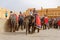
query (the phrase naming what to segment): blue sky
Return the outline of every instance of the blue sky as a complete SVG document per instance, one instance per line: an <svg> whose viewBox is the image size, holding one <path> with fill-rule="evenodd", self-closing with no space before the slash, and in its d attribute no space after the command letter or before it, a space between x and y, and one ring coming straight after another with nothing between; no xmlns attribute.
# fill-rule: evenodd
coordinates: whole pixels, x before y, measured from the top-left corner
<svg viewBox="0 0 60 40"><path fill-rule="evenodd" d="M22 11L22 12L29 8L32 8L41 9L41 5L43 8L51 8L55 7L60 6L60 0L0 0L0 7L2 8L6 8L10 10L19 11L17 12Z"/></svg>

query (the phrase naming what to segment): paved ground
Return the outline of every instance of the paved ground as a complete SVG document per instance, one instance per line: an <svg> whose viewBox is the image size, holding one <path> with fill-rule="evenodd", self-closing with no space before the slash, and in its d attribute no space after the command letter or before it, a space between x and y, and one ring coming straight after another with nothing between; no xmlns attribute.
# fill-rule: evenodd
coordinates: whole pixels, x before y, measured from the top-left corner
<svg viewBox="0 0 60 40"><path fill-rule="evenodd" d="M54 29L51 29L47 30L41 30L40 33L37 33L37 32L33 34L29 34L27 35L25 34L25 30L23 31L18 32L14 33L7 33L9 32L0 33L0 40L60 40L60 30Z"/></svg>

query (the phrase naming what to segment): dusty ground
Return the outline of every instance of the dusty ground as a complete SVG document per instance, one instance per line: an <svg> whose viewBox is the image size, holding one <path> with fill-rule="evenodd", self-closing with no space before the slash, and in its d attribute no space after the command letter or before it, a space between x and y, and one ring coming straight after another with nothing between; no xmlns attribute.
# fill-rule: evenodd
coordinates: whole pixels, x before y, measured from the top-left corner
<svg viewBox="0 0 60 40"><path fill-rule="evenodd" d="M21 30L18 32L12 33L8 32L4 32L4 24L6 20L2 19L0 19L0 40L60 40L60 30L56 29L51 29L47 30L49 29L44 30L40 30L40 32L38 34L37 32L33 34L30 34L26 35L25 30L21 31Z"/></svg>
<svg viewBox="0 0 60 40"><path fill-rule="evenodd" d="M25 29L24 31L20 31L15 33L11 33L3 32L5 33L0 33L0 40L60 40L60 30L54 29L50 29L48 30L41 30L40 33L37 33L37 32L33 34L30 34L26 35L25 33Z"/></svg>

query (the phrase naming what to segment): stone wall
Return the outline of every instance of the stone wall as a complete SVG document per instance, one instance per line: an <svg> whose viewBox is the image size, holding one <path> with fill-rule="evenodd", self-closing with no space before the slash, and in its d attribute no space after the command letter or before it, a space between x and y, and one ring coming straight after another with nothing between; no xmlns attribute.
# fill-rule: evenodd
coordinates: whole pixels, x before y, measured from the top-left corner
<svg viewBox="0 0 60 40"><path fill-rule="evenodd" d="M9 19L10 11L4 8L0 8L0 18L4 19L5 17L6 19L5 14L7 10L8 15L7 19L8 17Z"/></svg>
<svg viewBox="0 0 60 40"><path fill-rule="evenodd" d="M0 32L5 32L5 27L6 19L0 19Z"/></svg>
<svg viewBox="0 0 60 40"><path fill-rule="evenodd" d="M35 10L38 11L38 12L40 16L44 16L45 13L49 18L54 17L60 17L60 7L56 7L58 8L44 8L46 9L41 8L40 10ZM30 8L26 10L26 15L28 15L30 10L33 10L35 8Z"/></svg>

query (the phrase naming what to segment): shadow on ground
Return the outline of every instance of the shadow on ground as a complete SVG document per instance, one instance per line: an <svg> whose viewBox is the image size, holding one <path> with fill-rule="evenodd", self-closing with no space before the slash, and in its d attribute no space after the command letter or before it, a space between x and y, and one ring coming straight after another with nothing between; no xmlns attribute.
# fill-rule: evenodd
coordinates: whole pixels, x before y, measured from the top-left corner
<svg viewBox="0 0 60 40"><path fill-rule="evenodd" d="M4 32L6 33L1 33L4 35L26 35L26 32Z"/></svg>

